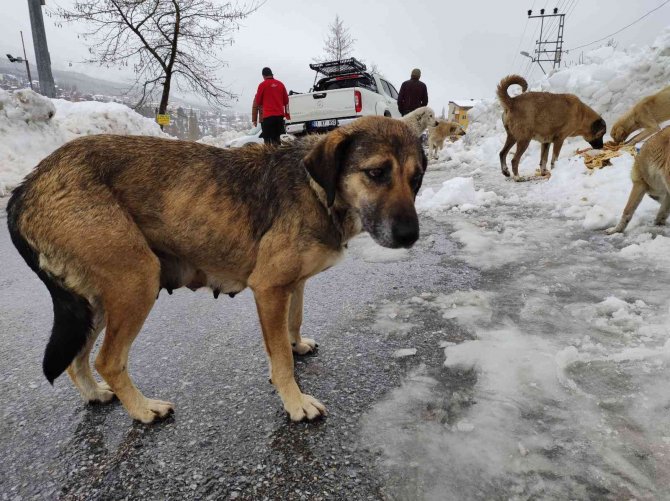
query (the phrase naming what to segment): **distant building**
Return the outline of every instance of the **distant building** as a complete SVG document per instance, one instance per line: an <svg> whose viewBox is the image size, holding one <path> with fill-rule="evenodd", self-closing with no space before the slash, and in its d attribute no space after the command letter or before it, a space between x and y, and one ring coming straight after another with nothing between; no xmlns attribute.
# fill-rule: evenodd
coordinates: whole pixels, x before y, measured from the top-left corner
<svg viewBox="0 0 670 501"><path fill-rule="evenodd" d="M468 111L479 101L470 99L468 100L463 100L449 101L448 110L448 120L458 122L465 129L467 128L469 123L468 116Z"/></svg>

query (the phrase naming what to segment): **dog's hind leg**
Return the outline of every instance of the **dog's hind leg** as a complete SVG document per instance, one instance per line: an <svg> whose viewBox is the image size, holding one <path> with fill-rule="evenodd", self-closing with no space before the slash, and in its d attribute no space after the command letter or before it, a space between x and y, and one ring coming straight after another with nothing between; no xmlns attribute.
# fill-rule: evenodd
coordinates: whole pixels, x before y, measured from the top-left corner
<svg viewBox="0 0 670 501"><path fill-rule="evenodd" d="M109 402L113 399L114 394L107 383L98 383L93 376L89 360L89 356L97 338L104 327L105 323L105 315L101 305L93 305L93 326L85 345L66 370L69 376L80 392L85 401L91 403L104 403Z"/></svg>
<svg viewBox="0 0 670 501"><path fill-rule="evenodd" d="M553 170L556 162L560 154L564 141L564 139L556 139L553 143L552 151L551 168Z"/></svg>
<svg viewBox="0 0 670 501"><path fill-rule="evenodd" d="M302 393L295 380L293 356L289 339L288 324L291 291L284 287L256 287L254 291L255 298L262 329L266 350L270 359L271 369L271 379L281 398L285 409L293 421L300 421L306 418L311 420L325 414L325 407L317 400L311 396Z"/></svg>
<svg viewBox="0 0 670 501"><path fill-rule="evenodd" d="M541 176L546 176L546 164L547 164L550 145L550 143L542 143L541 147L541 151L540 170Z"/></svg>
<svg viewBox="0 0 670 501"><path fill-rule="evenodd" d="M617 225L606 230L606 234L611 234L623 232L631 220L634 213L647 191L647 185L642 181L634 181L629 197L628 201L625 207L620 221Z"/></svg>
<svg viewBox="0 0 670 501"><path fill-rule="evenodd" d="M519 177L518 168L521 157L528 147L530 143L530 140L522 140L517 142L516 151L512 160L512 169L514 178L517 182L522 179Z"/></svg>
<svg viewBox="0 0 670 501"><path fill-rule="evenodd" d="M304 355L313 351L318 345L313 339L301 337L300 332L303 315L303 302L305 281L301 281L295 288L291 295L289 311L289 319L288 324L290 340L293 352L300 355Z"/></svg>
<svg viewBox="0 0 670 501"><path fill-rule="evenodd" d="M508 132L507 138L505 144L503 148L499 154L502 174L509 178L510 174L507 165L506 157L510 150L516 142L515 138Z"/></svg>
<svg viewBox="0 0 670 501"><path fill-rule="evenodd" d="M128 357L131 345L138 334L155 301L159 287L160 266L158 259L145 244L144 249L131 246L122 250L115 248L115 254L125 254L125 269L117 267L120 263L114 263L113 267L116 271L111 282L101 289L103 303L107 316L107 325L104 340L95 362L95 367L117 396L132 418L145 423L150 423L171 413L174 405L164 401L148 399L135 387L128 373Z"/></svg>

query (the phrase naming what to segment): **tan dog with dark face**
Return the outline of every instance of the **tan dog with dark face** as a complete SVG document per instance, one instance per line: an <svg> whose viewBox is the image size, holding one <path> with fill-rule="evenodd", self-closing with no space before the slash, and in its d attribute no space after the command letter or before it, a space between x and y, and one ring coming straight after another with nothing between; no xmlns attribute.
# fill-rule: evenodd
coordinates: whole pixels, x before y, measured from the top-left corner
<svg viewBox="0 0 670 501"><path fill-rule="evenodd" d="M638 129L643 129L641 132L626 142L626 144L634 144L644 140L660 130L660 124L667 120L670 120L670 85L655 94L644 98L638 102L635 106L622 116L613 126L611 132L612 139L618 143L625 141L628 136Z"/></svg>
<svg viewBox="0 0 670 501"><path fill-rule="evenodd" d="M512 161L512 169L515 180L519 180L518 167L521 157L528 147L531 140L539 141L542 145L540 166L542 175L546 175L546 167L550 145L553 144L551 169L555 164L565 139L569 137L581 136L594 148L598 149L603 147L603 137L606 131L606 123L597 113L572 94L556 94L545 92L526 92L528 85L525 79L517 75L511 75L502 79L497 88L497 95L503 108L503 122L507 135L506 143L499 155L502 173L506 176L510 176L506 161L507 153L516 143L516 152ZM521 85L523 93L513 98L508 95L508 88L513 84Z"/></svg>
<svg viewBox="0 0 670 501"><path fill-rule="evenodd" d="M660 226L665 224L670 212L670 127L666 127L645 143L636 157L631 174L633 184L629 198L620 221L616 226L606 230L607 235L624 231L645 194L660 202L661 206L655 220L655 224Z"/></svg>
<svg viewBox="0 0 670 501"><path fill-rule="evenodd" d="M338 262L348 240L365 229L380 244L389 247L411 247L420 235L414 201L426 167L426 158L414 133L400 121L382 117L365 117L324 137L311 137L278 147L258 146L226 150L196 143L145 137L93 136L72 141L44 159L14 192L7 206L9 231L16 248L49 289L54 303L54 324L42 367L50 383L66 369L85 400L107 402L116 394L133 419L148 423L169 413L173 404L146 398L132 383L127 371L129 351L161 289L206 287L232 295L248 287L253 290L270 364L272 380L292 420L313 419L325 413L324 405L299 390L293 374L293 351L301 355L314 349L315 341L300 336L304 281ZM106 383L98 383L93 376L88 358L96 338L103 328L107 330L94 366Z"/></svg>
<svg viewBox="0 0 670 501"><path fill-rule="evenodd" d="M447 137L451 138L454 142L457 138L467 134L461 125L455 122L443 120L437 120L437 125L428 128L429 132L428 139L429 154L432 158L437 159Z"/></svg>

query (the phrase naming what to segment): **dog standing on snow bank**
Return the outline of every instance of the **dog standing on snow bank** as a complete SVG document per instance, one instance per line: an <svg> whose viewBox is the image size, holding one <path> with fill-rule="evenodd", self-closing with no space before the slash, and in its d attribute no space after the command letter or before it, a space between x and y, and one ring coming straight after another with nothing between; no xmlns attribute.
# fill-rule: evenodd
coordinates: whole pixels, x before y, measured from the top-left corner
<svg viewBox="0 0 670 501"><path fill-rule="evenodd" d="M655 225L664 225L670 212L670 127L667 127L646 142L641 149L635 160L631 175L633 183L629 198L620 221L616 226L606 230L607 235L624 231L645 194L660 202L661 206L655 220Z"/></svg>
<svg viewBox="0 0 670 501"><path fill-rule="evenodd" d="M244 148L222 149L198 143L149 137L98 135L73 140L45 158L14 192L7 206L7 220L12 241L29 266L46 285L53 299L54 323L43 361L43 370L50 383L65 370L86 401L110 402L115 393L132 418L147 424L172 412L173 404L146 398L134 385L127 371L129 351L161 289L210 287L216 297L220 292L233 295L248 287L253 290L274 385L291 420L314 419L326 412L321 402L300 391L293 375L293 353L304 354L315 349L315 341L301 337L304 281L338 262L349 239L365 230L382 246L410 248L419 237L419 224L414 204L428 160L414 132L394 118L364 117L327 135L310 137L279 146L256 145ZM97 383L89 364L90 351L103 328L107 329L94 366L106 383Z"/></svg>
<svg viewBox="0 0 670 501"><path fill-rule="evenodd" d="M416 134L419 138L427 128L436 126L438 123L436 120L434 111L429 107L425 106L416 109L399 119L408 125Z"/></svg>
<svg viewBox="0 0 670 501"><path fill-rule="evenodd" d="M526 92L528 85L523 76L511 75L502 79L497 88L497 95L504 110L502 118L507 134L506 142L500 154L501 171L505 176L510 177L506 162L506 157L511 148L516 144L516 152L512 161L512 169L515 180L519 180L518 167L521 157L528 147L532 139L542 143L540 167L542 175L546 175L546 166L550 145L553 144L551 167L553 168L566 137L582 136L593 148L600 149L603 145L603 137L606 131L606 123L597 113L572 94L556 94L545 92ZM513 84L521 85L523 93L513 98L508 95L508 88Z"/></svg>
<svg viewBox="0 0 670 501"><path fill-rule="evenodd" d="M437 120L437 125L428 128L429 132L428 138L429 154L432 158L437 159L439 156L439 151L443 148L445 139L448 137L455 139L461 136L465 135L465 131L460 124L451 121Z"/></svg>
<svg viewBox="0 0 670 501"><path fill-rule="evenodd" d="M639 129L644 129L643 131L626 142L626 144L633 144L640 142L654 134L660 130L660 124L667 120L670 120L670 85L655 94L642 99L631 109L620 118L613 126L611 132L612 139L618 143L624 142L630 134Z"/></svg>

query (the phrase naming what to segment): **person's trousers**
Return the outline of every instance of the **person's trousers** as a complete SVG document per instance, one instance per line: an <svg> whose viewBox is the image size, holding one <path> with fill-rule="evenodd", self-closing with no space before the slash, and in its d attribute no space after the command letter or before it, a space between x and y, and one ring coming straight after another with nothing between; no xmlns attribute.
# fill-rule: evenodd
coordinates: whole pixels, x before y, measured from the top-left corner
<svg viewBox="0 0 670 501"><path fill-rule="evenodd" d="M272 116L268 117L265 117L261 123L262 134L265 144L271 144L280 145L280 136L285 133L284 118L283 116Z"/></svg>

